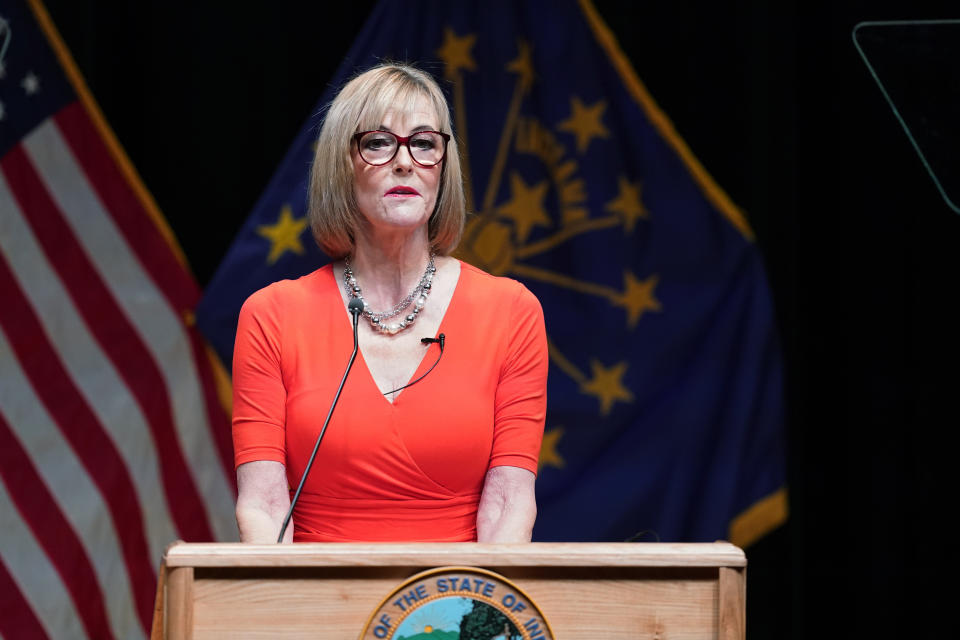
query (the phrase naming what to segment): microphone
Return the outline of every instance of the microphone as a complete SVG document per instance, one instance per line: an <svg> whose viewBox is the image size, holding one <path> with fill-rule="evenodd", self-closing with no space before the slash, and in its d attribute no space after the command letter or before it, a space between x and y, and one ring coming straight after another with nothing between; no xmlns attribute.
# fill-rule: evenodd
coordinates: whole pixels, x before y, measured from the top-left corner
<svg viewBox="0 0 960 640"><path fill-rule="evenodd" d="M359 316L364 310L364 302L359 298L352 298L348 304L348 311L353 315L354 333L355 340L356 342L357 330L357 324Z"/></svg>
<svg viewBox="0 0 960 640"><path fill-rule="evenodd" d="M434 343L440 343L441 352L444 346L445 335L442 333L436 338L426 337L421 339L421 343L427 345Z"/></svg>
<svg viewBox="0 0 960 640"><path fill-rule="evenodd" d="M437 338L425 337L421 339L421 344L428 345L435 343L439 343L440 347L440 352L437 359L425 373L411 382L401 387L394 389L383 394L386 396L397 392L413 385L420 381L428 375L439 362L442 357L445 343L445 334L441 333Z"/></svg>
<svg viewBox="0 0 960 640"><path fill-rule="evenodd" d="M348 305L348 309L352 316L353 334L353 350L346 368L326 418L324 422L291 503L278 536L277 543L281 543L290 520L296 503L302 491L303 487L311 469L323 437L348 375L352 367L358 351L358 319L364 308L364 303L358 298L352 298Z"/></svg>

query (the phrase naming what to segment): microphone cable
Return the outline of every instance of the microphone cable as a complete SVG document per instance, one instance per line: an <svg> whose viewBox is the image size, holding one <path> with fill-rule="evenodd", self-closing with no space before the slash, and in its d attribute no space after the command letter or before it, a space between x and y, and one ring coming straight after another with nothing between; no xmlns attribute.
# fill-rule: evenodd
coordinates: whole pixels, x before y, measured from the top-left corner
<svg viewBox="0 0 960 640"><path fill-rule="evenodd" d="M357 298L352 298L348 304L348 308L352 316L354 345L348 364L328 413L295 493L281 528L277 543L282 543L283 537L292 515L295 505L298 500L307 477L312 467L321 442L348 375L352 367L358 351L358 321L363 308L363 302Z"/></svg>
<svg viewBox="0 0 960 640"><path fill-rule="evenodd" d="M442 357L445 343L445 336L442 332L437 338L431 338L427 337L421 339L421 343L427 345L434 343L439 343L440 352L436 360L426 372L416 379L401 387L384 393L384 396L390 395L415 384L427 376L439 362Z"/></svg>

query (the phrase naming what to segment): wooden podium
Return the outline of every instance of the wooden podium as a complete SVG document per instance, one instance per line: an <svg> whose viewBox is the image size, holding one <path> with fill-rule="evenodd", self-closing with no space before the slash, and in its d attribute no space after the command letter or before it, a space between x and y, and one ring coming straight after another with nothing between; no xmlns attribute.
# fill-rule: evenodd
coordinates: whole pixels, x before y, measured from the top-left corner
<svg viewBox="0 0 960 640"><path fill-rule="evenodd" d="M497 573L523 591L542 613L555 638L603 640L745 639L745 581L746 559L742 550L728 543L690 544L642 543L537 543L518 545L494 545L470 543L420 544L303 544L288 545L190 544L177 542L166 550L160 573L151 639L256 638L306 638L350 640L358 639L378 607L401 584L416 573L438 567L477 567Z"/></svg>

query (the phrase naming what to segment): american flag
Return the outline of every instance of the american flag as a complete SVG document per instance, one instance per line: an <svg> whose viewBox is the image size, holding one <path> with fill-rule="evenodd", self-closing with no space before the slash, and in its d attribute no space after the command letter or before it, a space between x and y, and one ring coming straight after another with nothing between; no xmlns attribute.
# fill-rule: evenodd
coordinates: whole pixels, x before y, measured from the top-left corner
<svg viewBox="0 0 960 640"><path fill-rule="evenodd" d="M233 540L237 536L232 512L235 494L227 412L220 398L226 381L193 324L193 308L201 295L174 237L109 128L39 1L1 0L0 5L0 635L4 638L135 638L149 636L159 562L165 547L173 541Z"/></svg>

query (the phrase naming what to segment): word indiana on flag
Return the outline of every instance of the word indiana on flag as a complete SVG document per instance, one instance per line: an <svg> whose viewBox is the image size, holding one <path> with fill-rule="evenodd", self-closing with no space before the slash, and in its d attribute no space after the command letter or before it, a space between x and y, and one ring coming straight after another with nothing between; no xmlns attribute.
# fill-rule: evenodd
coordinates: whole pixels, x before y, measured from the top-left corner
<svg viewBox="0 0 960 640"><path fill-rule="evenodd" d="M447 90L467 178L468 224L456 256L492 274L518 279L537 295L544 308L550 355L547 416L537 483L538 515L533 538L545 541L711 541L724 538L745 547L787 518L781 358L763 266L747 219L705 171L653 101L590 1L484 0L480 2L381 2L371 15L318 106L318 114L352 75L384 60L410 61L433 74ZM327 260L313 244L305 212L308 174L320 116L307 122L227 254L198 308L198 324L226 363L230 362L239 309L248 295L271 282L310 273ZM483 340L484 326L472 336L447 336L448 340ZM442 361L431 375L444 376Z"/></svg>
<svg viewBox="0 0 960 640"><path fill-rule="evenodd" d="M165 547L175 540L205 541L237 539L233 511L235 496L227 414L218 399L212 359L191 318L200 293L169 230L103 118L39 1L1 0L0 5L0 481L0 635L4 638L145 638L150 632L159 563Z"/></svg>

